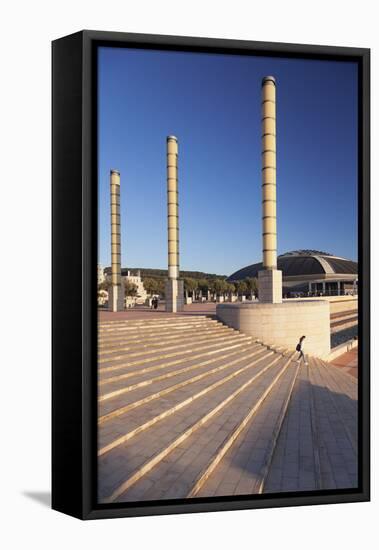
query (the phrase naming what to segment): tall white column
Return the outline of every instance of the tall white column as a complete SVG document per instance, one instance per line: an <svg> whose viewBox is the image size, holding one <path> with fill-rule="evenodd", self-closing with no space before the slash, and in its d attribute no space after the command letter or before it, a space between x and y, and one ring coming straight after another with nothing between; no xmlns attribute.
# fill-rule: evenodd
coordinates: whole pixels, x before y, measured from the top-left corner
<svg viewBox="0 0 379 550"><path fill-rule="evenodd" d="M282 303L282 272L277 269L277 227L276 204L276 82L274 77L268 76L262 79L262 255L263 269L258 273L259 301L269 303Z"/></svg>
<svg viewBox="0 0 379 550"><path fill-rule="evenodd" d="M110 195L111 217L111 287L109 293L109 297L108 301L110 310L114 312L121 311L124 309L124 286L121 279L121 242L120 219L120 172L116 170L110 170Z"/></svg>
<svg viewBox="0 0 379 550"><path fill-rule="evenodd" d="M183 309L183 282L179 278L179 204L178 181L178 139L174 136L167 136L167 217L168 239L168 280L166 284L166 311L174 313Z"/></svg>

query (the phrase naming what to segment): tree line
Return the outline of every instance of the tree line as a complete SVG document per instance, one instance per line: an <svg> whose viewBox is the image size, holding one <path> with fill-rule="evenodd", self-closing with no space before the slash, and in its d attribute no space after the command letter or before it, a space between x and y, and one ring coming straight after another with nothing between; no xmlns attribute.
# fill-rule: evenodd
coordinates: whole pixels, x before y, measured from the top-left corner
<svg viewBox="0 0 379 550"><path fill-rule="evenodd" d="M257 296L258 292L258 288L257 279L255 278L248 277L243 280L234 282L228 282L225 278L199 279L184 277L184 290L187 295L192 295L195 299L199 297L199 295L206 296L209 291L212 295L217 296L236 294L240 296L249 294Z"/></svg>
<svg viewBox="0 0 379 550"><path fill-rule="evenodd" d="M243 280L230 283L223 277L201 278L187 277L183 276L184 286L184 291L186 296L190 296L194 299L199 299L200 296L207 297L209 293L214 296L222 296L236 294L239 296L246 295L258 297L258 285L257 278L247 277ZM161 276L143 276L141 272L141 278L146 292L150 295L158 295L165 298L165 278ZM137 286L132 282L125 280L125 294L132 297L137 295ZM98 285L98 290L108 290L111 285L111 278L106 278L103 282Z"/></svg>
<svg viewBox="0 0 379 550"><path fill-rule="evenodd" d="M127 267L121 269L121 276L127 276L128 272L136 273L139 271L141 275L141 278L147 277L158 278L162 278L164 279L168 277L168 273L167 269L149 268ZM217 278L226 279L227 275L214 274L205 272L197 271L192 271L180 270L181 277L185 277L199 279L212 279ZM111 274L111 267L107 267L103 269L105 275L110 276Z"/></svg>

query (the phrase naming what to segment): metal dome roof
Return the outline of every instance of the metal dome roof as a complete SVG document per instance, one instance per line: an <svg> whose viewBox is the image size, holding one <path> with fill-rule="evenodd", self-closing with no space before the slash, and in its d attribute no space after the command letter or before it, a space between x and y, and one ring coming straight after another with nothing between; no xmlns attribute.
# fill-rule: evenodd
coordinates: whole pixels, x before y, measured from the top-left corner
<svg viewBox="0 0 379 550"><path fill-rule="evenodd" d="M329 253L313 250L297 250L295 251L287 252L277 257L277 268L283 272L283 277L316 275L325 274L358 274L358 262L335 256ZM244 279L247 277L258 277L258 271L263 269L262 261L243 268L237 271L228 277L227 281L236 281Z"/></svg>

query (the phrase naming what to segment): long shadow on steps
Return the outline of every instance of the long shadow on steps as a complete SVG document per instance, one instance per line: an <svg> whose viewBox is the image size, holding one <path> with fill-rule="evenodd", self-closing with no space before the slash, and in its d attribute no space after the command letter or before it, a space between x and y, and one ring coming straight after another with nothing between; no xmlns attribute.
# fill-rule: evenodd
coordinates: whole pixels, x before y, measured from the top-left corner
<svg viewBox="0 0 379 550"><path fill-rule="evenodd" d="M357 412L357 401L343 393L331 391L328 387L310 383L307 371L304 366L299 373L271 460L268 456L275 424L278 417L278 411L274 404L280 393L280 388L264 404L256 419L249 425L239 439L225 456L197 496L201 497L255 494L263 481L263 492L285 492L357 487L358 479L358 462L355 447ZM268 475L264 476L264 469L268 462Z"/></svg>
<svg viewBox="0 0 379 550"><path fill-rule="evenodd" d="M357 440L357 401L344 393L334 391L319 382L312 384L304 366L300 372L276 446L263 492L301 491L357 487L358 479L358 463L356 450Z"/></svg>

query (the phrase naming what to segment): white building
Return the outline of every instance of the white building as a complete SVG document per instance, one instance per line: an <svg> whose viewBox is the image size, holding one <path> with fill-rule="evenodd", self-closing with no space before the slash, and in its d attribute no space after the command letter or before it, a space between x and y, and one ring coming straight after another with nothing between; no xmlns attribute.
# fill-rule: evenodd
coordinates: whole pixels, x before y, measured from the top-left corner
<svg viewBox="0 0 379 550"><path fill-rule="evenodd" d="M123 277L124 281L127 282L134 284L137 288L137 295L136 297L129 297L129 301L132 298L136 304L143 304L146 302L147 298L147 293L144 287L143 283L141 279L140 271L138 269L137 275L132 275L130 271L128 271L128 275Z"/></svg>
<svg viewBox="0 0 379 550"><path fill-rule="evenodd" d="M98 263L97 270L97 283L100 284L105 280L105 276L103 267L99 264Z"/></svg>
<svg viewBox="0 0 379 550"><path fill-rule="evenodd" d="M127 270L127 275L121 275L122 283L126 284L127 282L134 284L137 288L137 292L136 296L125 296L125 308L133 307L137 304L145 304L148 297L148 295L144 287L140 274L140 270L138 270L136 275L132 275L131 271ZM111 281L111 270L109 267L102 270L103 276L103 280ZM99 279L99 266L98 269L98 282L100 282ZM124 273L126 271L122 270Z"/></svg>

